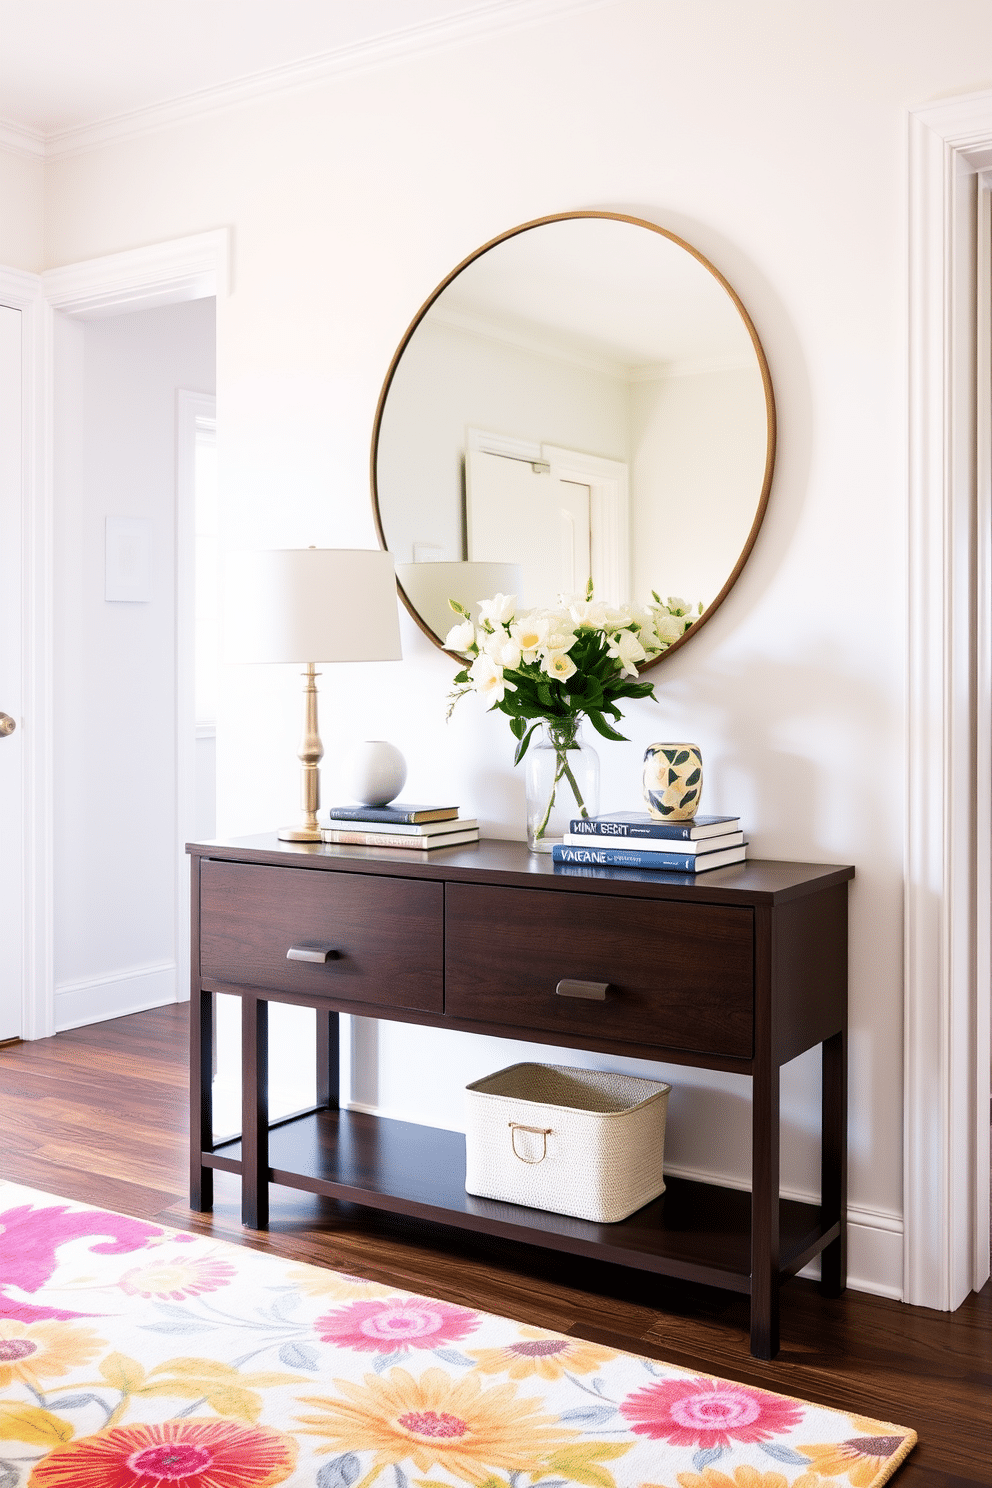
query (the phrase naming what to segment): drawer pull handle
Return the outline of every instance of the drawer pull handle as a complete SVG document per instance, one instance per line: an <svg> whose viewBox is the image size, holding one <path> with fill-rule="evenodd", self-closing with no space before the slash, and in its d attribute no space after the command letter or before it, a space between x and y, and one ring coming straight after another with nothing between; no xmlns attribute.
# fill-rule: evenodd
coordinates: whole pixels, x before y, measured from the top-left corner
<svg viewBox="0 0 992 1488"><path fill-rule="evenodd" d="M303 945L299 946L291 946L287 951L286 960L323 964L339 958L340 953L337 949L319 946Z"/></svg>
<svg viewBox="0 0 992 1488"><path fill-rule="evenodd" d="M559 981L556 987L556 995L564 997L580 998L590 1000L605 1000L609 984L589 981L564 979Z"/></svg>
<svg viewBox="0 0 992 1488"><path fill-rule="evenodd" d="M543 1161L547 1154L547 1136L553 1134L553 1129L543 1129L511 1121L507 1124L511 1131L511 1143L514 1155L521 1161L532 1165L536 1165ZM518 1131L528 1132L542 1137L542 1152L540 1157L536 1158L526 1157L516 1146L516 1135Z"/></svg>

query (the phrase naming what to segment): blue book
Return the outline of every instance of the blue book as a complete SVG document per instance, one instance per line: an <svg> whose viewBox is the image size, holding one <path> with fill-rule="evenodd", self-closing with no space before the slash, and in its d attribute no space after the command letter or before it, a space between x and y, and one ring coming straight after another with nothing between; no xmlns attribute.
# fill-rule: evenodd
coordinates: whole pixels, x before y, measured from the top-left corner
<svg viewBox="0 0 992 1488"><path fill-rule="evenodd" d="M698 815L690 821L670 822L659 820L642 811L621 811L570 820L569 833L577 834L626 838L658 838L679 841L695 841L736 831L740 828L740 817L728 816Z"/></svg>
<svg viewBox="0 0 992 1488"><path fill-rule="evenodd" d="M328 817L332 820L347 820L355 822L406 825L452 820L458 817L458 807L438 807L412 804L395 801L385 806L375 807L355 803L344 806L333 806L328 809Z"/></svg>
<svg viewBox="0 0 992 1488"><path fill-rule="evenodd" d="M744 861L746 856L746 844L710 853L694 855L643 850L618 846L605 848L554 844L551 857L556 864L592 867L626 867L695 874Z"/></svg>

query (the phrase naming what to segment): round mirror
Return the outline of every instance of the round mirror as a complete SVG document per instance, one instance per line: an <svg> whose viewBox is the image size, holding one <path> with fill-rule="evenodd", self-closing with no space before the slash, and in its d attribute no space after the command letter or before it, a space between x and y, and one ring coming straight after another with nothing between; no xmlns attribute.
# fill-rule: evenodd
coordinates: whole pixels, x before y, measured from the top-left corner
<svg viewBox="0 0 992 1488"><path fill-rule="evenodd" d="M734 291L707 259L673 234L636 218L592 211L547 218L512 229L458 265L419 311L393 359L378 404L372 450L373 501L381 544L395 556L402 599L423 630L440 645L454 621L448 598L472 607L497 592L517 593L520 608L552 604L560 593L582 593L591 578L597 598L613 603L679 597L697 619L656 661L687 642L729 592L751 550L767 503L775 446L774 404L767 364L753 325Z"/></svg>

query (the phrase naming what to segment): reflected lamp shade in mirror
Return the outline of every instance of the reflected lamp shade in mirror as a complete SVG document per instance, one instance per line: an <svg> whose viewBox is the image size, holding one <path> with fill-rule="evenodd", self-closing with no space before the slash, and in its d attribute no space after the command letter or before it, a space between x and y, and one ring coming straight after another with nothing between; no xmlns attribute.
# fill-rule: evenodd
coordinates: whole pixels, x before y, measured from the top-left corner
<svg viewBox="0 0 992 1488"><path fill-rule="evenodd" d="M286 841L320 842L318 765L323 753L317 726L316 663L395 660L401 658L394 564L390 553L377 550L319 549L315 547L232 553L227 564L225 595L225 660L246 663L296 663L306 665L304 726L299 756L302 766L302 822L278 833Z"/></svg>
<svg viewBox="0 0 992 1488"><path fill-rule="evenodd" d="M456 600L471 612L473 620L478 620L478 602L492 598L497 593L520 594L521 570L519 563L495 562L440 561L434 562L400 563L396 565L396 574L403 591L416 613L442 642L459 617L450 607L449 600Z"/></svg>

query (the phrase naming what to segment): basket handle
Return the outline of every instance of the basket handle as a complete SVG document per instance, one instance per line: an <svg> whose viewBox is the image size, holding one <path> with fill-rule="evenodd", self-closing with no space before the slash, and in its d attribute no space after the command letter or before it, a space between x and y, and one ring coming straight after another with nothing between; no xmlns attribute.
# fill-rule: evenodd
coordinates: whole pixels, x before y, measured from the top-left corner
<svg viewBox="0 0 992 1488"><path fill-rule="evenodd" d="M554 1133L552 1128L538 1128L511 1121L507 1124L511 1131L511 1143L514 1155L521 1161L532 1165L536 1165L543 1161L547 1154L547 1136ZM542 1136L542 1153L540 1158L531 1158L524 1156L516 1147L516 1134L518 1130Z"/></svg>

